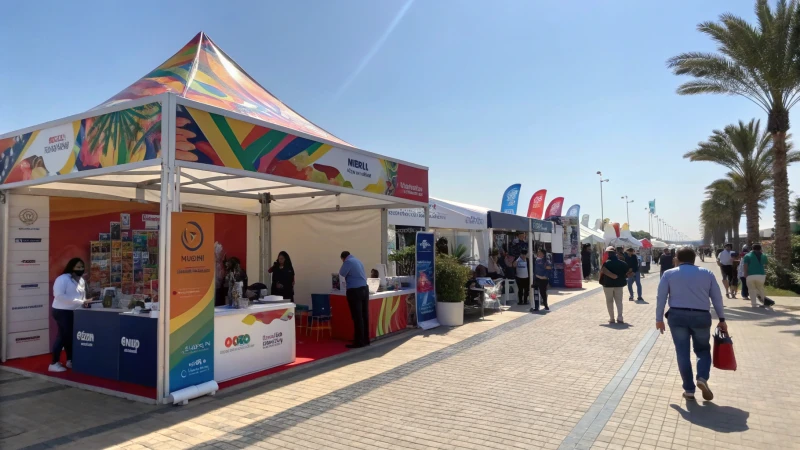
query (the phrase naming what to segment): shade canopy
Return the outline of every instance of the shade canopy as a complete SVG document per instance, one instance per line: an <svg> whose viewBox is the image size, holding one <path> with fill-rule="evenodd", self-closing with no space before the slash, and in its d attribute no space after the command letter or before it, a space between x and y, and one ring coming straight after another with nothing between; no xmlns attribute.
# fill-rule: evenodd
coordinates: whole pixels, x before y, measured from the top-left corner
<svg viewBox="0 0 800 450"><path fill-rule="evenodd" d="M429 204L429 224L431 228L470 230L487 230L487 209L481 207L454 202L430 196ZM397 208L388 210L388 225L425 227L424 209L420 208Z"/></svg>
<svg viewBox="0 0 800 450"><path fill-rule="evenodd" d="M605 241L602 233L596 230L590 228L581 224L580 227L580 233L581 243L586 244L604 244Z"/></svg>

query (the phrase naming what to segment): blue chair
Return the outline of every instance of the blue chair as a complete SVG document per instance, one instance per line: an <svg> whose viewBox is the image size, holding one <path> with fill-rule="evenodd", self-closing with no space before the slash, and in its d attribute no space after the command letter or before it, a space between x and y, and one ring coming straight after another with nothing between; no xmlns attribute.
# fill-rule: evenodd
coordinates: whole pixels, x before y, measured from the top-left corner
<svg viewBox="0 0 800 450"><path fill-rule="evenodd" d="M310 316L310 324L305 331L307 335L316 329L318 342L321 331L324 338L324 330L329 330L329 336L332 336L331 315L330 296L325 294L312 294L312 306Z"/></svg>

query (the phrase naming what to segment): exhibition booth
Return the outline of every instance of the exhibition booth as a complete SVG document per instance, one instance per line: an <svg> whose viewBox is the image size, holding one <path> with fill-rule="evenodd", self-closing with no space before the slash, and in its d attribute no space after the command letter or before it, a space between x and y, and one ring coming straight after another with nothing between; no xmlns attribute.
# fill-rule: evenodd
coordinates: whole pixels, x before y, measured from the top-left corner
<svg viewBox="0 0 800 450"><path fill-rule="evenodd" d="M73 257L86 261L86 297L98 300L74 312L72 370L51 375L74 385L142 401L177 402L213 391L231 381L256 376L298 361L302 337L295 309L311 306L311 293L332 291L331 274L339 272L341 251L350 251L369 269L386 263L388 209L395 208L428 208L428 175L425 167L366 152L340 140L300 116L260 86L202 32L165 63L100 106L85 113L0 136L0 244L2 248L2 361L9 367L41 373L57 331L50 314L53 283ZM282 250L290 254L295 274L293 302L271 293L268 271ZM349 316L349 311L337 306L330 316ZM334 351L345 351L340 342Z"/></svg>
<svg viewBox="0 0 800 450"><path fill-rule="evenodd" d="M454 252L460 245L466 249L466 255L474 265L481 264L486 265L490 248L490 234L487 227L487 217L488 209L476 206L430 197L428 211L430 228L434 233L437 241L443 238L447 241L450 252ZM413 245L416 232L425 229L425 218L423 209L398 208L388 210L388 239L389 251Z"/></svg>

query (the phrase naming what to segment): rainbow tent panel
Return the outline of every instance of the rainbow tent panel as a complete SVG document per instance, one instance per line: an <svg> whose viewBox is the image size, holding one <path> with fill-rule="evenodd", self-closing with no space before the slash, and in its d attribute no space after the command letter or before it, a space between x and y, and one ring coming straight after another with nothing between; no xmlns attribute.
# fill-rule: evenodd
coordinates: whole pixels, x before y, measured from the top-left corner
<svg viewBox="0 0 800 450"><path fill-rule="evenodd" d="M309 121L280 101L251 77L204 33L200 32L178 52L158 67L94 109L98 109L141 98L166 93L173 93L188 99L244 115L339 144L351 145L327 132Z"/></svg>

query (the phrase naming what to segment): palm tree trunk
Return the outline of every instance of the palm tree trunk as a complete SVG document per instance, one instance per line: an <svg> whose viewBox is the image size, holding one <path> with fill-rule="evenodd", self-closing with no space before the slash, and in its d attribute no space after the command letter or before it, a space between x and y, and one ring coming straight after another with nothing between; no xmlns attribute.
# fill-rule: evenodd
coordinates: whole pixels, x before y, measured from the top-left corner
<svg viewBox="0 0 800 450"><path fill-rule="evenodd" d="M750 247L753 243L758 241L759 231L759 205L757 196L749 192L746 199L746 205L745 210L746 216L747 238L747 243Z"/></svg>
<svg viewBox="0 0 800 450"><path fill-rule="evenodd" d="M773 139L774 157L773 169L775 233L773 246L775 259L787 267L791 262L791 243L789 195L789 186L787 168L786 131L779 131L772 134Z"/></svg>
<svg viewBox="0 0 800 450"><path fill-rule="evenodd" d="M739 231L740 227L741 215L739 215L733 220L735 221L734 226L733 245L734 251L739 251L740 247L740 233Z"/></svg>

